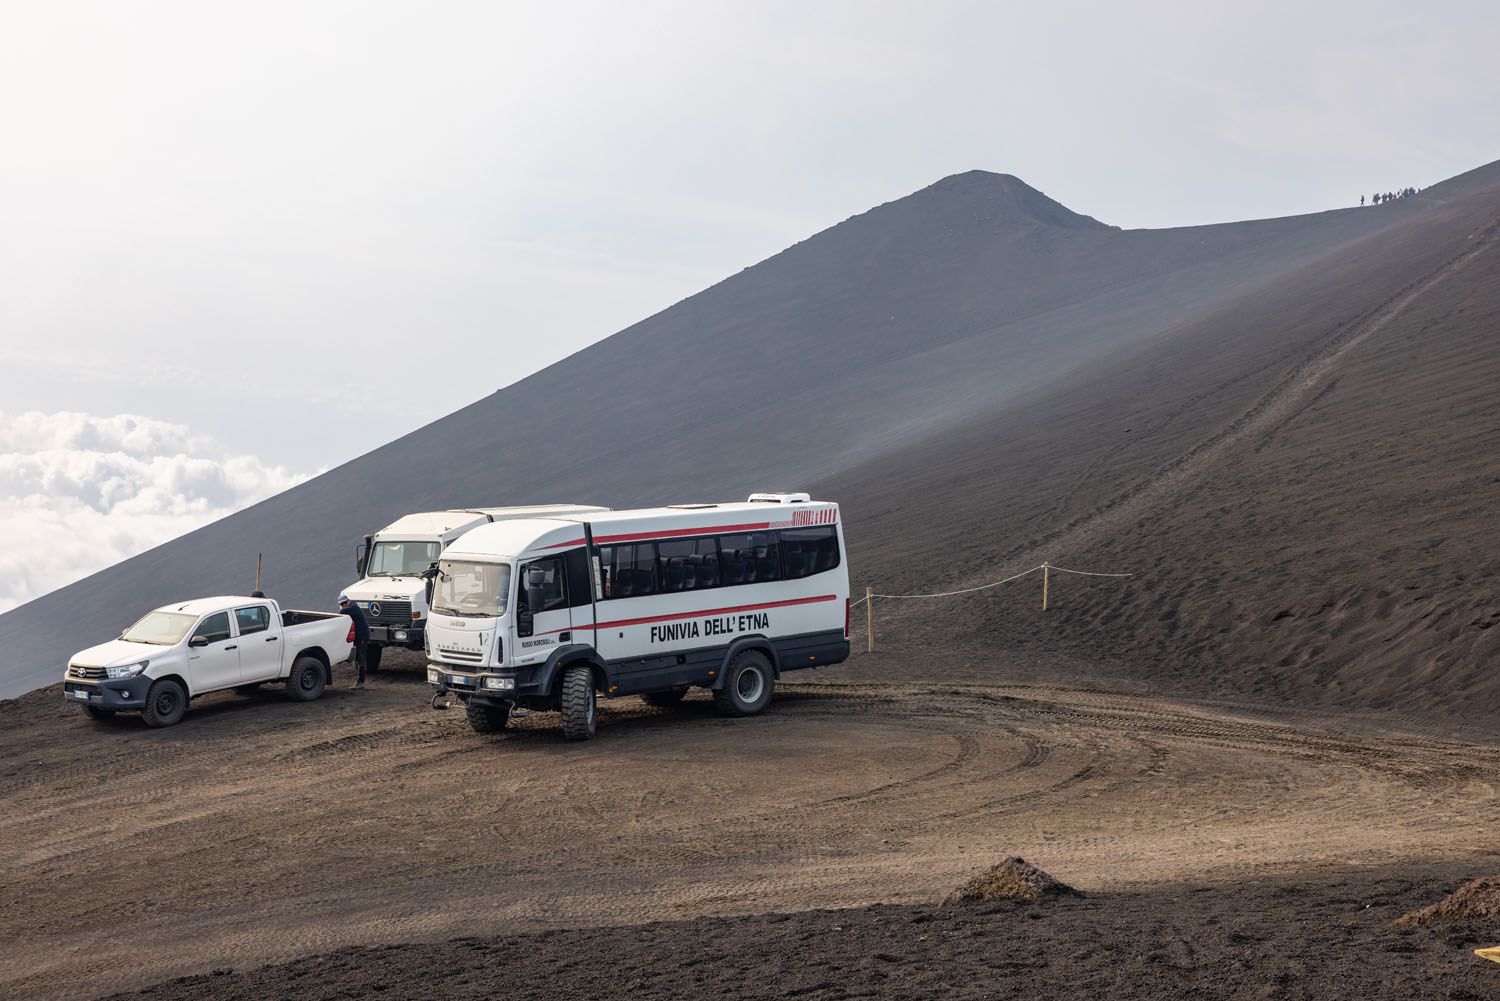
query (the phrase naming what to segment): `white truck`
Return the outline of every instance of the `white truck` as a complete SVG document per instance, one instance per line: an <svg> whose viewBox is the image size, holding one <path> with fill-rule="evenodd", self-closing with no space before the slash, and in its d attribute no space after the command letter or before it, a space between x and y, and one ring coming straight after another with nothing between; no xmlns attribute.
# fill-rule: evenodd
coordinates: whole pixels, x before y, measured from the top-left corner
<svg viewBox="0 0 1500 1001"><path fill-rule="evenodd" d="M655 509L506 521L475 528L441 555L428 627L428 680L436 689L433 706L446 696L463 703L472 729L485 734L505 728L513 707L560 711L565 738L586 740L596 732L596 699L638 694L655 706L675 705L694 686L709 689L720 713L739 716L757 714L769 704L775 683L785 671L843 662L849 655L849 580L838 506L799 494L754 494L747 503L681 505Z"/></svg>
<svg viewBox="0 0 1500 1001"><path fill-rule="evenodd" d="M341 592L362 609L370 626L370 638L365 650L367 672L378 671L385 646L422 650L430 596L429 571L445 548L474 528L501 520L558 516L570 517L609 509L584 505L541 505L514 507L459 509L409 514L371 535L366 535L357 552L356 567L360 578Z"/></svg>
<svg viewBox="0 0 1500 1001"><path fill-rule="evenodd" d="M191 699L215 691L234 689L247 693L268 682L283 681L290 697L298 702L317 699L332 680L332 665L347 659L352 646L353 622L343 614L306 611L282 611L273 599L221 595L156 608L109 642L86 649L71 657L65 675L64 699L82 707L90 717L103 720L121 711L139 711L145 723L156 728L179 723Z"/></svg>

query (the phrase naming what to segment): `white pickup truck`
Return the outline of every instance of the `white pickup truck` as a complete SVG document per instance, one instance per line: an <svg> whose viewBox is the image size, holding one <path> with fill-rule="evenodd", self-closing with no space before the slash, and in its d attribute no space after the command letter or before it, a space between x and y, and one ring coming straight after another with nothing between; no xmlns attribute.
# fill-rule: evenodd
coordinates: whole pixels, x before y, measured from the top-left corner
<svg viewBox="0 0 1500 1001"><path fill-rule="evenodd" d="M121 711L139 711L145 724L157 728L179 723L191 699L217 690L236 689L248 693L266 682L284 681L290 698L300 702L317 699L332 680L332 665L347 659L352 645L353 621L339 613L281 610L275 601L263 598L224 596L198 599L162 607L147 614L114 640L82 651L71 657L65 676L65 698L99 720Z"/></svg>

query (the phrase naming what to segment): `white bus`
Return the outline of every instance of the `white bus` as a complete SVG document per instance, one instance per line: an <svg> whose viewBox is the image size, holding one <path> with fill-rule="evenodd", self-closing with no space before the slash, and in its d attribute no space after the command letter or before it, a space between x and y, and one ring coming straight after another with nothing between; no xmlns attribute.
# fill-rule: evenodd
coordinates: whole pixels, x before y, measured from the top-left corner
<svg viewBox="0 0 1500 1001"><path fill-rule="evenodd" d="M585 740L595 734L597 698L640 695L655 706L676 704L692 686L710 689L721 713L747 716L764 710L783 671L840 663L848 657L849 586L839 507L801 494L755 494L745 503L707 504L498 522L472 529L441 556L427 632L428 678L439 696L450 695L465 705L470 724L480 733L503 730L513 707L560 711L565 737Z"/></svg>

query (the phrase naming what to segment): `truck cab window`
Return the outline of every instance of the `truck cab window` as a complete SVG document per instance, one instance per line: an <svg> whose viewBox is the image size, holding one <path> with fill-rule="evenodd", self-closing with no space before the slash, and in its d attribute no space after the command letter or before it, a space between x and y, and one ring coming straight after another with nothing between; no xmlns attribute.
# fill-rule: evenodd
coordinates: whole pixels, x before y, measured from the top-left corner
<svg viewBox="0 0 1500 1001"><path fill-rule="evenodd" d="M209 615L198 625L193 634L193 638L201 638L206 640L210 643L214 643L229 639L231 634L230 630L229 613L225 611Z"/></svg>
<svg viewBox="0 0 1500 1001"><path fill-rule="evenodd" d="M559 557L551 557L524 564L521 570L520 584L518 594L518 606L534 613L568 607L564 585L563 559ZM541 608L529 608L530 579L535 571L541 571L543 579Z"/></svg>
<svg viewBox="0 0 1500 1001"><path fill-rule="evenodd" d="M267 630L269 626L270 618L267 606L259 605L235 609L235 614L240 635L244 635Z"/></svg>

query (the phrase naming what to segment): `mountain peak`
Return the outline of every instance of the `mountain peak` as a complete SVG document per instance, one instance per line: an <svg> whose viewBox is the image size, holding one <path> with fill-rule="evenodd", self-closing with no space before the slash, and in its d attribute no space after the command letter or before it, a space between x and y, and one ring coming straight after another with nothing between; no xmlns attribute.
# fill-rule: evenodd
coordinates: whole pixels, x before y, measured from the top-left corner
<svg viewBox="0 0 1500 1001"><path fill-rule="evenodd" d="M911 198L957 200L978 211L978 221L1019 224L1035 224L1051 227L1075 229L1117 229L1086 215L1075 212L1029 185L1014 175L976 169L948 176L915 193Z"/></svg>

